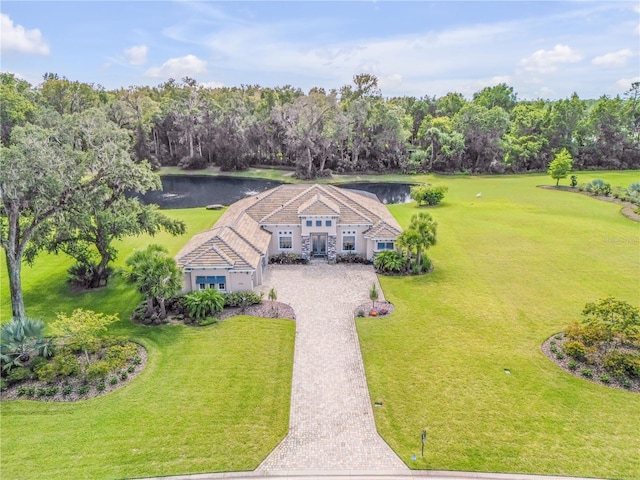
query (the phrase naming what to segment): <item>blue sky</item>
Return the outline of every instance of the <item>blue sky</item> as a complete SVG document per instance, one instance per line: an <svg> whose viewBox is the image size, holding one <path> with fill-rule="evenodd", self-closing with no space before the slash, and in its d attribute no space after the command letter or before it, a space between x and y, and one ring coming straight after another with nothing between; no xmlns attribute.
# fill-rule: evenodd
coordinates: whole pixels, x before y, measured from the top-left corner
<svg viewBox="0 0 640 480"><path fill-rule="evenodd" d="M314 86L336 88L349 83L355 73L373 73L378 77L383 96L441 96L454 90L468 96L484 87L504 82L514 87L520 98L564 98L576 91L582 99L624 93L633 81L640 81L640 2L472 1L427 2L417 1L228 2L156 1L2 1L0 70L14 73L37 86L45 72L55 72L70 79L102 85L108 89L136 85L157 85L172 77L178 79L189 76L208 86L254 84L265 86L292 85L307 91Z"/></svg>

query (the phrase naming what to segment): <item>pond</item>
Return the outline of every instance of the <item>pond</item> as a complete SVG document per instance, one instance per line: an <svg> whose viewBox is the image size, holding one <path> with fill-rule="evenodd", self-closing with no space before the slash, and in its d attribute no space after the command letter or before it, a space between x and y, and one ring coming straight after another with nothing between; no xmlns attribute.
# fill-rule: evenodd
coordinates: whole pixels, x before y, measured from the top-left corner
<svg viewBox="0 0 640 480"><path fill-rule="evenodd" d="M257 179L219 176L194 176L169 175L161 177L163 187L163 191L153 191L140 196L142 203L156 203L163 209L173 209L201 207L213 204L228 205L247 196L254 195L265 190L270 189L282 184L281 182L263 179ZM404 203L410 201L409 194L410 184L366 182L335 185L344 188L368 192L374 194L385 204Z"/></svg>

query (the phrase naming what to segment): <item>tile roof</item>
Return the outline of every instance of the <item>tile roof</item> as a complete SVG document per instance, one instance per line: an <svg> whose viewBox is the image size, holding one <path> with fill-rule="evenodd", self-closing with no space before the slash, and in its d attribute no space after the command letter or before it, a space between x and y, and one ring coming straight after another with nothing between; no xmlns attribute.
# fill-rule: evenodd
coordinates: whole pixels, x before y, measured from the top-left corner
<svg viewBox="0 0 640 480"><path fill-rule="evenodd" d="M395 219L382 203L358 192L329 185L316 185L283 185L235 202L224 213L213 228L193 236L175 257L179 265L193 267L215 266L237 269L254 269L259 263L261 255L267 255L271 234L263 229L261 225L299 224L301 215L323 215L338 216L337 224L358 225L369 225L371 228L365 232L365 237L373 239L395 239L402 229Z"/></svg>

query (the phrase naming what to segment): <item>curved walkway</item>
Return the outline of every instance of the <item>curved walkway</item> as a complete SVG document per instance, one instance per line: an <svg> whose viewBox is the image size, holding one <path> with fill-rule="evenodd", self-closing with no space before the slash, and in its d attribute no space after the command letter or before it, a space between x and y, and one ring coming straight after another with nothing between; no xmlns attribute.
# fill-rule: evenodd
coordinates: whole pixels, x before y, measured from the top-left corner
<svg viewBox="0 0 640 480"><path fill-rule="evenodd" d="M292 306L296 315L296 332L289 432L285 438L258 468L257 472L274 474L305 470L320 471L383 470L401 473L409 470L377 433L353 315L355 308L368 300L369 291L373 283L379 284L372 267L363 265L329 265L324 262L303 266L269 266L263 286L265 293L275 286L279 300Z"/></svg>

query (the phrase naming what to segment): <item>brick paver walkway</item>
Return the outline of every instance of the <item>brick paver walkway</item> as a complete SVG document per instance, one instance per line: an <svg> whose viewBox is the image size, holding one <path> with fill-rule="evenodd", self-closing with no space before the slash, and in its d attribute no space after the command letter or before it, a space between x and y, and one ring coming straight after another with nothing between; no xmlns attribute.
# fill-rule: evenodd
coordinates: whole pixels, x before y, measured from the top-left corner
<svg viewBox="0 0 640 480"><path fill-rule="evenodd" d="M406 466L377 434L353 316L354 308L368 300L368 293L373 282L379 282L371 266L357 265L330 265L321 263L304 266L269 266L263 288L266 293L272 286L276 288L279 301L290 304L296 313L296 334L289 433L256 471L273 473L296 470L407 470Z"/></svg>

